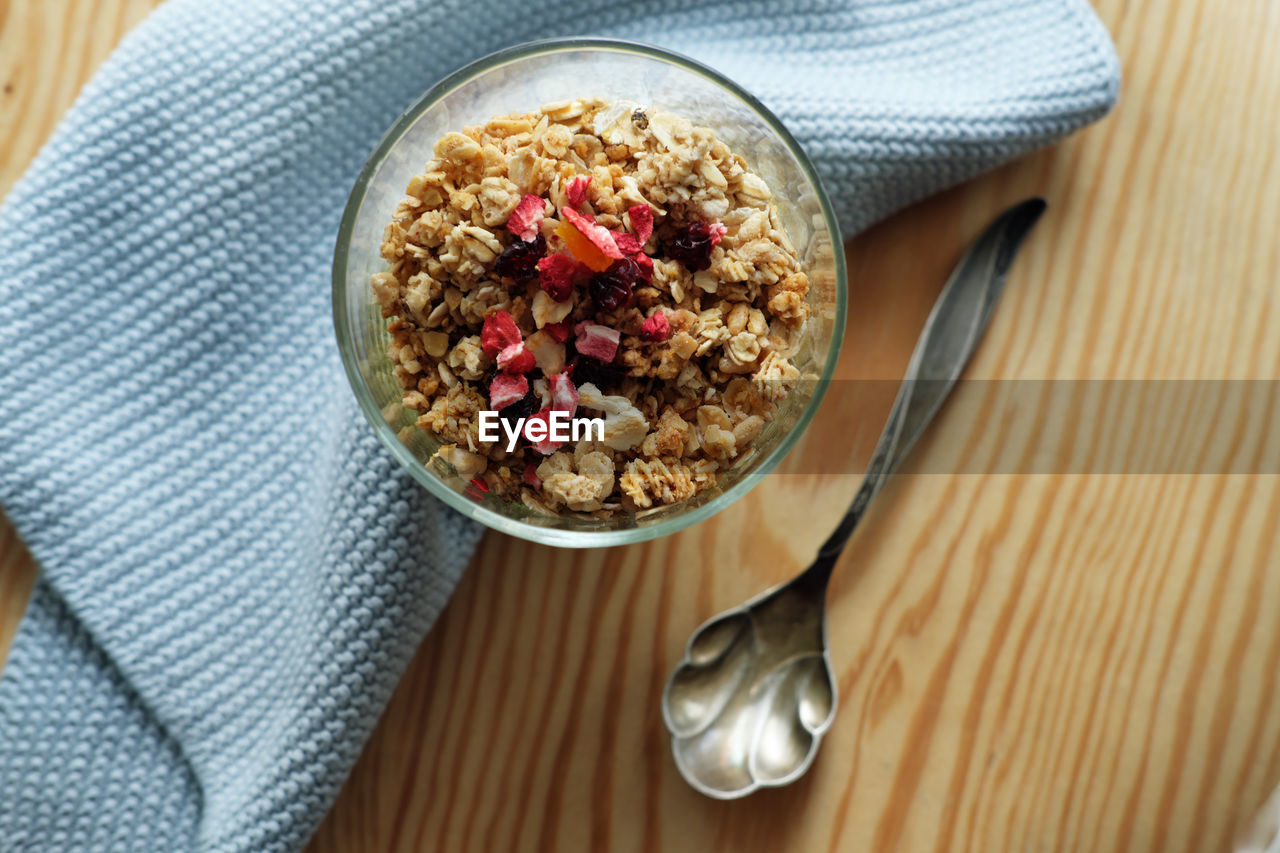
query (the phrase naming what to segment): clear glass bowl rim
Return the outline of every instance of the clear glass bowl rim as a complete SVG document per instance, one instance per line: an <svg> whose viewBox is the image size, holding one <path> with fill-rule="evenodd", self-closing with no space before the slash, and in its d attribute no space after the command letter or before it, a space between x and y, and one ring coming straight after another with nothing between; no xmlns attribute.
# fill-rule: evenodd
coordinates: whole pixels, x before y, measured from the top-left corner
<svg viewBox="0 0 1280 853"><path fill-rule="evenodd" d="M830 383L843 341L847 306L847 273L841 235L831 202L810 159L779 119L759 100L723 74L682 54L637 41L595 37L569 37L531 41L500 50L471 62L438 82L400 115L378 143L358 175L348 199L338 230L332 273L332 302L337 343L347 379L364 415L382 443L421 486L454 509L492 529L527 540L562 547L599 547L643 542L673 533L715 515L757 485L795 445L813 418ZM809 401L792 428L747 475L708 502L650 525L604 530L570 530L529 524L500 514L448 487L413 455L386 422L362 376L353 344L352 318L346 313L346 286L348 251L356 217L367 193L370 179L397 142L417 118L456 88L493 68L538 55L581 50L597 50L636 54L675 65L706 78L746 104L764 122L794 156L815 193L832 241L836 278L836 304L825 364Z"/></svg>

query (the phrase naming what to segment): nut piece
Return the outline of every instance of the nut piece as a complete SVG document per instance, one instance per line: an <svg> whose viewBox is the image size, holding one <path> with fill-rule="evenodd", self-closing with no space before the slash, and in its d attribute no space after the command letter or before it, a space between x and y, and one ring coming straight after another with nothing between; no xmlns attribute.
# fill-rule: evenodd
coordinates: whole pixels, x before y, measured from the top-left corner
<svg viewBox="0 0 1280 853"><path fill-rule="evenodd" d="M444 357L449 345L449 340L448 335L442 332L434 331L423 333L422 337L424 348L427 354L438 359Z"/></svg>
<svg viewBox="0 0 1280 853"><path fill-rule="evenodd" d="M531 309L535 326L540 329L549 324L557 323L568 317L574 306L573 300L558 302L551 298L546 292L539 290L534 296Z"/></svg>
<svg viewBox="0 0 1280 853"><path fill-rule="evenodd" d="M477 335L471 335L460 340L448 354L447 362L453 373L460 378L474 381L482 377L492 363L481 347L481 338Z"/></svg>
<svg viewBox="0 0 1280 853"><path fill-rule="evenodd" d="M536 331L525 341L525 345L529 351L533 353L537 367L547 375L557 374L564 369L566 358L566 348L564 344L557 341L545 330Z"/></svg>
<svg viewBox="0 0 1280 853"><path fill-rule="evenodd" d="M648 431L648 423L641 412L625 397L603 395L594 384L586 383L579 387L579 403L581 407L605 412L604 425L604 444L616 450L627 450L642 442Z"/></svg>
<svg viewBox="0 0 1280 853"><path fill-rule="evenodd" d="M732 431L731 421L723 410L715 406L702 406L697 410L697 415L700 443L709 457L719 459L730 459L736 454L736 439Z"/></svg>
<svg viewBox="0 0 1280 853"><path fill-rule="evenodd" d="M469 480L485 471L488 462L486 458L462 449L452 444L443 446L435 454L453 467L461 478Z"/></svg>

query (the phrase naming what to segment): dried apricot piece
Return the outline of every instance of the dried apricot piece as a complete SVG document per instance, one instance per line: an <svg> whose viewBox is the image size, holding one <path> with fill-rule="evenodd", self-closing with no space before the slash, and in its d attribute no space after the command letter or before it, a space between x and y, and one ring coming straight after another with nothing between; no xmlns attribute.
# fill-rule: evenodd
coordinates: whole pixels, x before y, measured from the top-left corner
<svg viewBox="0 0 1280 853"><path fill-rule="evenodd" d="M571 225L594 245L605 256L615 259L622 258L623 254L617 246L613 235L609 230L595 222L593 218L581 214L567 206L561 208L562 218Z"/></svg>
<svg viewBox="0 0 1280 853"><path fill-rule="evenodd" d="M556 233L564 242L572 255L578 260L595 272L605 271L612 263L612 259L596 248L594 244L580 232L567 222L563 222L557 227Z"/></svg>

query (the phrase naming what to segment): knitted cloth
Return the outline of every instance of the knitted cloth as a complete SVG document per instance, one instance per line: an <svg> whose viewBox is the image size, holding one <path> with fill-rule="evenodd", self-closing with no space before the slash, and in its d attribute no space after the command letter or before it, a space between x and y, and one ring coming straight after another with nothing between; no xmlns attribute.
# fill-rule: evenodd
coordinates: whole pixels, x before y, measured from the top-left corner
<svg viewBox="0 0 1280 853"><path fill-rule="evenodd" d="M571 0L526 4L487 0L171 0L131 34L99 71L0 211L0 502L44 570L0 680L0 851L283 851L299 849L327 810L409 658L445 602L481 531L437 503L398 469L361 418L340 367L329 308L329 268L340 214L355 175L384 130L426 87L466 62L513 42L586 31L659 43L701 59L753 90L792 130L818 165L847 235L923 195L1069 133L1106 113L1117 93L1119 68L1107 35L1084 0L782 0L625 3Z"/></svg>

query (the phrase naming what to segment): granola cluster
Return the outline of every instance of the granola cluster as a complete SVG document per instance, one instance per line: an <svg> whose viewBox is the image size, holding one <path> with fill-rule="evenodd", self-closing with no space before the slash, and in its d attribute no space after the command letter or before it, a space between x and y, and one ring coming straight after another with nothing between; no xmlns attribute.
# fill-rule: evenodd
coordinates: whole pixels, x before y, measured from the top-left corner
<svg viewBox="0 0 1280 853"><path fill-rule="evenodd" d="M771 188L709 130L680 117L627 104L584 99L546 105L536 112L503 116L440 138L424 171L412 179L386 230L381 251L390 268L371 281L392 338L389 351L406 407L418 413L417 424L443 443L439 455L480 491L520 501L535 511L589 513L603 517L681 501L714 484L718 473L743 456L800 376L794 362L809 317L808 279L771 203ZM605 419L604 439L560 446L552 441L521 441L514 451L479 438L480 411L497 409L503 418L546 418L553 411Z"/></svg>

